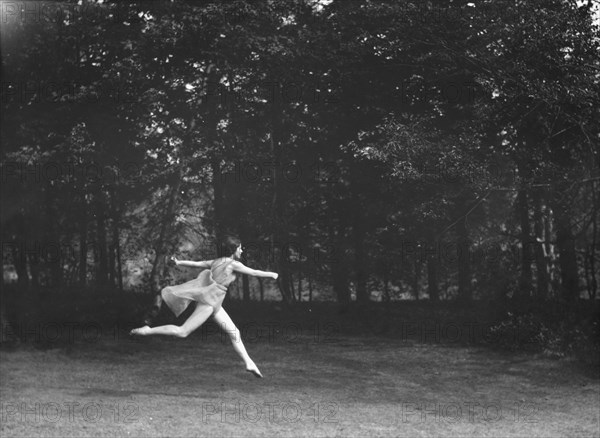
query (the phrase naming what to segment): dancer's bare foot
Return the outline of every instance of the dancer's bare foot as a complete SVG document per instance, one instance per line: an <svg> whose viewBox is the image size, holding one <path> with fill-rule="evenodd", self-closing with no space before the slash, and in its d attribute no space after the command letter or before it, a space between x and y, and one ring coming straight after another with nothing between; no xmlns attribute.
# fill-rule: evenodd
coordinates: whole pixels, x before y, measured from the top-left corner
<svg viewBox="0 0 600 438"><path fill-rule="evenodd" d="M263 376L260 372L255 364L252 364L246 368L246 371L252 373L255 377L259 378L263 378Z"/></svg>
<svg viewBox="0 0 600 438"><path fill-rule="evenodd" d="M145 335L149 334L150 329L151 328L147 325L144 326L139 328L135 328L131 330L129 334L132 336L135 335Z"/></svg>

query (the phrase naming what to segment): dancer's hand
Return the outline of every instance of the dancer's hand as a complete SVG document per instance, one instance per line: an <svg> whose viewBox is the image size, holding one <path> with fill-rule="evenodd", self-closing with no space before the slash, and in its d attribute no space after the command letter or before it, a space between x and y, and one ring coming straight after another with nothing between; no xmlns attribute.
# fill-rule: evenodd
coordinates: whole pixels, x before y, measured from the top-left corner
<svg viewBox="0 0 600 438"><path fill-rule="evenodd" d="M171 257L171 261L173 261L177 267L179 264L179 260L174 256Z"/></svg>
<svg viewBox="0 0 600 438"><path fill-rule="evenodd" d="M278 274L276 273L272 273L272 278L276 280L278 278Z"/></svg>

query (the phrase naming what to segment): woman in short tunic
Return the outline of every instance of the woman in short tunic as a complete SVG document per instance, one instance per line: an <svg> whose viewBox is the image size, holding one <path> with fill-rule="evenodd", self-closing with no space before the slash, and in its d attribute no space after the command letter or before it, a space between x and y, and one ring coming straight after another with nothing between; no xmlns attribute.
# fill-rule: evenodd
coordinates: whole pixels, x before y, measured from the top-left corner
<svg viewBox="0 0 600 438"><path fill-rule="evenodd" d="M178 317L191 302L196 302L196 307L193 313L181 326L167 325L152 328L147 325L131 330L131 335L168 335L180 337L186 337L200 326L212 315L215 320L230 337L233 346L244 362L247 370L257 377L263 377L256 365L249 356L243 344L239 331L227 313L221 306L228 287L236 278L235 272L261 277L269 277L277 280L278 273L255 270L247 267L238 261L243 251L241 244L237 239L229 238L226 244L230 251L231 256L207 261L181 261L171 257L177 266L184 266L205 268L197 278L183 284L164 288L161 292L162 299Z"/></svg>
<svg viewBox="0 0 600 438"><path fill-rule="evenodd" d="M161 292L162 299L173 312L178 317L188 306L193 301L209 305L213 307L215 313L220 309L228 287L236 278L235 274L227 272L227 267L235 261L233 258L222 258L210 262L211 264L209 269L203 270L197 278L183 284L164 288ZM174 258L173 259L177 265L184 265L187 263L198 263L192 262L180 261Z"/></svg>

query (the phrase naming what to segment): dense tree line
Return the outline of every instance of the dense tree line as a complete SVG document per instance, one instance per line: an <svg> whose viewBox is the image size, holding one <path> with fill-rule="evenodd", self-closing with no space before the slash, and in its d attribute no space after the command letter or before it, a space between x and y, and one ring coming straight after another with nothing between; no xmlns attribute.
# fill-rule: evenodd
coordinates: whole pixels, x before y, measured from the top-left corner
<svg viewBox="0 0 600 438"><path fill-rule="evenodd" d="M372 290L381 290L385 301L405 292L417 299L565 300L597 297L598 259L600 41L591 3L556 0L475 2L442 0L434 2L271 0L236 2L193 1L34 3L28 11L4 8L2 35L2 235L5 276L14 271L20 290L122 289L126 258L150 256L147 271L151 291L158 291L168 272L164 259L193 234L199 242L190 257L210 256L223 235L234 232L247 244L247 257L280 273L278 287L286 303L310 298L317 283L329 287L340 304L370 301ZM244 279L244 299L250 299L250 284Z"/></svg>

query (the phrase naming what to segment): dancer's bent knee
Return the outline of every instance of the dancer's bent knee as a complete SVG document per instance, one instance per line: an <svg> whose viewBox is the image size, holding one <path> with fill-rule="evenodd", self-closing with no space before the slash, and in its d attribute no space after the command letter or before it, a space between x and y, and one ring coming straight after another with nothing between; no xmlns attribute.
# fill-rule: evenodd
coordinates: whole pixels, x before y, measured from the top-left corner
<svg viewBox="0 0 600 438"><path fill-rule="evenodd" d="M181 338L186 338L191 332L188 330L182 327L177 327L174 331L174 335Z"/></svg>
<svg viewBox="0 0 600 438"><path fill-rule="evenodd" d="M241 334L238 328L236 327L235 327L231 330L225 330L229 336L232 343L236 343L241 341Z"/></svg>

